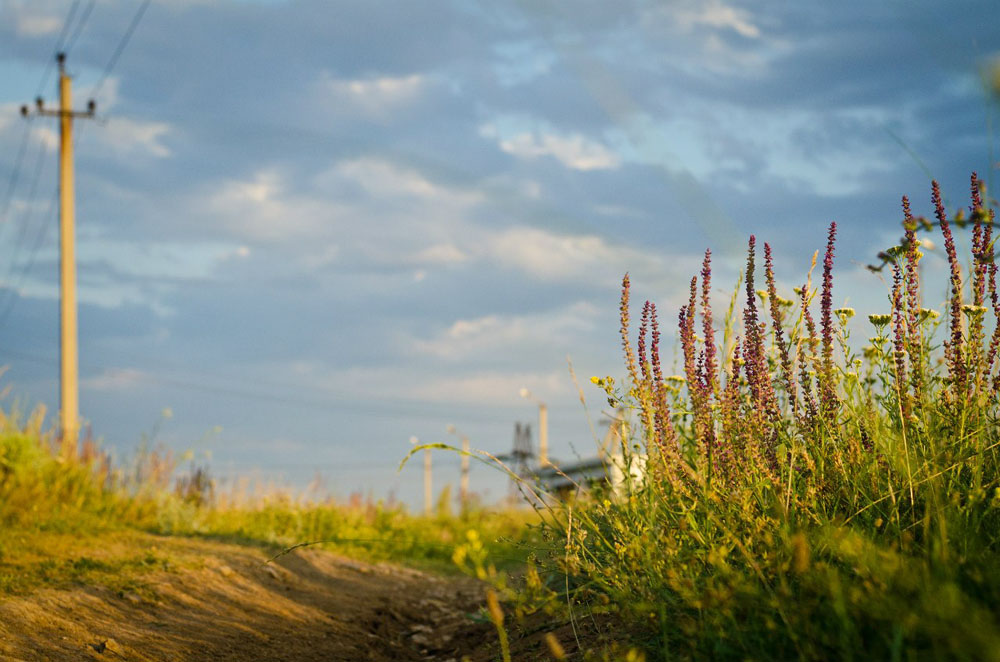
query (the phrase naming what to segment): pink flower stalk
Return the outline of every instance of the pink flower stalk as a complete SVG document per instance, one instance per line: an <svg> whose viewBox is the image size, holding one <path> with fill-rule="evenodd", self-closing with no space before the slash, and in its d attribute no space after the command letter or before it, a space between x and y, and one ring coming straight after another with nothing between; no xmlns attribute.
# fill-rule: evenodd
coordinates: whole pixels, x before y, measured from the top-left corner
<svg viewBox="0 0 1000 662"><path fill-rule="evenodd" d="M676 433L670 421L670 410L663 378L659 349L660 345L660 334L656 305L651 303L649 312L651 331L651 345L650 349L656 406L654 421L657 442L662 452L666 449L676 446Z"/></svg>
<svg viewBox="0 0 1000 662"><path fill-rule="evenodd" d="M892 308L893 322L893 339L895 375L897 394L902 412L902 417L904 422L908 419L910 412L909 392L906 385L905 338L906 340L905 327L906 316L904 308L903 289L903 273L899 264L893 264Z"/></svg>
<svg viewBox="0 0 1000 662"><path fill-rule="evenodd" d="M956 398L960 399L966 391L967 372L963 356L962 307L962 287L961 272L954 239L942 201L939 184L932 180L932 200L935 206L935 213L940 225L944 239L951 274L950 319L950 339L945 341L945 353L950 375L955 389Z"/></svg>
<svg viewBox="0 0 1000 662"><path fill-rule="evenodd" d="M784 383L788 399L793 412L796 410L796 390L793 377L793 368L789 352L789 345L785 340L783 326L783 314L777 292L774 274L771 248L769 244L765 242L765 272L770 308L771 319L776 341L778 346Z"/></svg>
<svg viewBox="0 0 1000 662"><path fill-rule="evenodd" d="M906 350L909 356L912 393L918 403L922 400L923 374L923 337L919 319L920 309L920 289L918 265L919 261L918 244L916 236L916 222L913 218L908 198L903 195L902 203L905 233L904 237L905 259L904 279L906 294Z"/></svg>
<svg viewBox="0 0 1000 662"><path fill-rule="evenodd" d="M704 344L704 354L705 358L702 379L704 385L709 396L716 390L717 370L717 351L710 299L711 279L711 249L706 249L702 270L702 294L701 298Z"/></svg>
<svg viewBox="0 0 1000 662"><path fill-rule="evenodd" d="M836 237L836 223L832 222L830 226L826 251L824 259L823 281L821 299L822 364L820 374L820 396L822 409L825 416L832 418L835 414L838 403L834 379L832 301L834 244Z"/></svg>
<svg viewBox="0 0 1000 662"><path fill-rule="evenodd" d="M818 343L815 324L808 305L809 301L808 283L804 283L801 288L801 304L807 336L799 346L799 353L801 357L799 364L799 380L806 412L803 421L805 427L813 427L818 413L818 406L814 394L813 381L809 373L810 360L815 358L814 349ZM801 348L803 343L806 349Z"/></svg>
<svg viewBox="0 0 1000 662"><path fill-rule="evenodd" d="M630 283L629 274L626 272L622 282L622 291L620 303L620 332L627 365L630 376L634 385L638 386L639 382L638 371L636 363L636 358L631 345L629 337L629 323Z"/></svg>
<svg viewBox="0 0 1000 662"><path fill-rule="evenodd" d="M766 357L763 334L763 326L760 322L756 305L756 294L754 284L755 260L755 237L751 234L748 247L748 256L745 280L747 299L743 315L746 338L744 343L743 352L745 364L744 368L752 400L758 411L773 420L778 413Z"/></svg>
<svg viewBox="0 0 1000 662"><path fill-rule="evenodd" d="M642 377L642 384L644 388L648 388L651 384L650 366L647 360L646 343L651 303L647 300L644 304L642 314L637 344L638 359Z"/></svg>

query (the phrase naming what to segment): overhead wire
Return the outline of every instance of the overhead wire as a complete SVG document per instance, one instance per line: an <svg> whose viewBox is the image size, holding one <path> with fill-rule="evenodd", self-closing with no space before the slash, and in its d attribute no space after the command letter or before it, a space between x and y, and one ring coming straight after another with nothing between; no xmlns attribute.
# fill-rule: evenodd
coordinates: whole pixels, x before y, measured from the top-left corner
<svg viewBox="0 0 1000 662"><path fill-rule="evenodd" d="M30 124L26 121L21 141L15 157L14 165L11 171L7 189L3 204L0 207L0 237L9 224L9 218L8 213L13 200L15 190L19 181L21 170L26 153L30 134Z"/></svg>
<svg viewBox="0 0 1000 662"><path fill-rule="evenodd" d="M20 226L19 231L15 240L6 273L0 284L3 288L0 292L0 305L5 313L0 315L0 324L2 324L17 298L15 292L27 274L27 269L22 268L15 282L13 277L17 268L18 262L17 258L24 248L29 228L33 223L36 216L35 200L37 196L38 187L45 162L45 146L44 141L40 139L38 143L38 153L35 163L34 172L29 189L24 219ZM44 235L44 227L38 234ZM33 263L33 255L29 260ZM41 240L35 240L37 245ZM33 252L38 252L36 247Z"/></svg>
<svg viewBox="0 0 1000 662"><path fill-rule="evenodd" d="M152 1L153 0L143 0L132 20L119 42L107 64L101 77L90 93L90 98L95 98L100 91L115 67L122 54Z"/></svg>
<svg viewBox="0 0 1000 662"><path fill-rule="evenodd" d="M377 403L362 396L352 397L330 392L327 398L310 398L257 391L231 385L211 384L208 378L197 375L190 375L183 377L173 377L126 368L115 368L134 380L173 388L222 396L240 400L263 402L330 412L348 410L352 412L378 414L382 416L411 416L415 413L429 413L435 405L425 402L396 399L382 399ZM0 355L39 364L51 365L57 362L56 358L0 346ZM83 366L93 369L108 370L108 367L82 361ZM483 420L507 421L508 416L476 417ZM442 402L440 407L452 410L452 405ZM261 386L268 387L267 383L255 382Z"/></svg>
<svg viewBox="0 0 1000 662"><path fill-rule="evenodd" d="M62 50L68 54L72 51L84 28L93 10L97 0L91 0L85 9L80 19L77 23L75 30L66 43Z"/></svg>
<svg viewBox="0 0 1000 662"><path fill-rule="evenodd" d="M50 74L52 70L52 63L55 59L55 55L61 51L74 17L79 7L80 0L74 0L66 19L63 24L61 31L57 39L53 53L53 57L48 60L36 93L36 97L40 97L48 80Z"/></svg>
<svg viewBox="0 0 1000 662"><path fill-rule="evenodd" d="M40 225L29 250L29 255L17 277L16 282L6 286L2 294L7 295L0 304L0 328L2 328L18 300L21 298L17 292L34 266L38 254L48 234L49 228L55 224L56 202L58 198L58 187L50 200L48 208L44 216L45 222Z"/></svg>

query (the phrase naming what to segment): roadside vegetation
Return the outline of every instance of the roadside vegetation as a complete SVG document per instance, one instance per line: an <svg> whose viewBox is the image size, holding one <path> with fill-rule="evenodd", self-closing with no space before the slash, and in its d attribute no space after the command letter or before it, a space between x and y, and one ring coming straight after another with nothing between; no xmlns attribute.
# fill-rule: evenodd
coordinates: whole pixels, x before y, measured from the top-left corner
<svg viewBox="0 0 1000 662"><path fill-rule="evenodd" d="M54 435L42 429L46 411L39 408L25 418L15 409L0 413L0 594L24 592L40 585L71 586L93 581L113 584L130 581L146 571L169 566L169 559L135 545L149 545L148 535L200 537L261 547L262 560L296 544L313 543L365 560L391 560L426 569L455 572L452 557L456 541L465 541L469 530L477 531L497 565L518 566L527 554L516 542L531 534L525 525L535 518L529 511L472 507L461 513L449 509L445 491L433 516L412 515L401 505L354 498L342 504L331 499L314 500L277 490L262 494L218 491L205 469L195 469L179 476L169 451L146 450L125 466L116 466L97 444L86 440L79 451L62 449ZM85 548L121 548L121 553L108 558L80 555Z"/></svg>
<svg viewBox="0 0 1000 662"><path fill-rule="evenodd" d="M646 460L646 480L622 492L542 508L550 545L527 575L527 586L507 593L523 613L539 610L581 632L593 623L612 622L620 644L635 646L651 659L1000 660L1000 377L997 373L1000 307L994 251L994 211L986 207L982 183L972 175L970 208L949 215L934 183L932 220L916 216L903 198L903 238L870 268L884 272L891 288L884 312L859 321L851 309L836 307L834 266L837 225L831 223L815 283L812 270L793 291L781 291L776 283L770 247L750 239L740 292L720 326L711 307L712 265L709 251L678 318L682 375L665 375L660 352L660 318L653 302L642 305L636 334L628 275L624 279L621 302L621 334L628 379L593 378L612 407L624 407L625 462ZM940 311L927 301L944 284L922 282L921 258L929 237L942 243L949 267L947 302ZM955 233L966 232L972 255L959 257Z"/></svg>

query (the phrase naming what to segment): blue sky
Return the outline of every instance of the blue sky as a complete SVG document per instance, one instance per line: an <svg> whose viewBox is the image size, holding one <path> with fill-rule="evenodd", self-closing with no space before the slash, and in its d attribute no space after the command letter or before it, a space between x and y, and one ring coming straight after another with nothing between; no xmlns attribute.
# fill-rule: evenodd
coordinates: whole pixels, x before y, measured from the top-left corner
<svg viewBox="0 0 1000 662"><path fill-rule="evenodd" d="M155 427L158 440L180 451L209 452L217 474L250 473L302 484L319 470L333 494L418 495L418 467L394 472L411 436L447 442L446 424L455 423L480 448L500 452L511 447L514 421L534 421L535 408L517 395L523 385L550 404L552 455L588 454L594 442L565 361L570 355L598 420L601 400L588 376L620 373L616 306L621 275L631 271L635 298L657 300L669 330L704 248L714 248L719 301L731 290L748 234L772 243L784 288L800 283L831 219L840 223L837 301L878 311L886 286L862 267L899 234L899 197L907 193L919 213L929 213L929 174L941 181L952 209L963 204L972 169L992 184L997 172L996 107L981 74L1000 49L996 8L992 2L554 2L386 2L155 0L97 96L100 122L78 122L77 182L82 414L108 446L124 457ZM25 123L17 109L36 96L72 1L0 1L0 204L17 165L17 183L0 226L0 362L11 366L2 379L23 402L57 406L57 232L49 207L55 187L55 125L40 118ZM86 102L139 3L98 0L68 54L78 107ZM476 469L472 483L493 499L506 491L502 478ZM457 457L443 457L437 485L456 481ZM54 100L54 76L50 70L41 94ZM16 159L27 130L27 156Z"/></svg>

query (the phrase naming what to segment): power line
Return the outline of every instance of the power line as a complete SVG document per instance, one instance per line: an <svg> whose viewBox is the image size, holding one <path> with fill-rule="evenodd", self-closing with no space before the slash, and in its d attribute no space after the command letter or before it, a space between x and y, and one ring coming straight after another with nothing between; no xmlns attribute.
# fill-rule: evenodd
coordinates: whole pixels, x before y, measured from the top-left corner
<svg viewBox="0 0 1000 662"><path fill-rule="evenodd" d="M20 171L27 149L28 141L30 134L30 123L25 123L21 142L14 162L14 166L11 172L6 195L0 214L0 222L3 222L3 228L7 227L9 209L13 199L13 195L20 177Z"/></svg>
<svg viewBox="0 0 1000 662"><path fill-rule="evenodd" d="M116 65L124 50L152 1L153 0L145 0L138 9L126 31L123 35L119 43L108 62L100 79L91 92L90 97L95 98Z"/></svg>
<svg viewBox="0 0 1000 662"><path fill-rule="evenodd" d="M73 33L62 50L68 54L72 51L86 24L96 3L96 0L90 0L90 1L84 12Z"/></svg>
<svg viewBox="0 0 1000 662"><path fill-rule="evenodd" d="M136 370L127 376L138 381L189 391L201 392L241 400L263 402L323 411L349 411L357 413L370 413L385 416L408 416L422 413L427 414L436 406L447 410L450 415L454 413L454 405L447 403L440 404L396 399L381 399L379 404L362 396L349 397L331 392L328 398L309 398L261 392L229 385L218 385L207 383L201 376L169 377ZM0 345L0 353L20 360L47 365L57 363L55 358L11 349ZM480 416L475 418L499 421L508 421L508 416L502 415L486 417ZM89 369L108 370L107 366L87 363ZM257 381L259 385L267 388L268 384ZM117 368L124 373L129 368Z"/></svg>
<svg viewBox="0 0 1000 662"><path fill-rule="evenodd" d="M49 58L43 73L38 89L35 96L40 98L52 69L52 62L56 53L60 51L80 3L80 0L74 0L60 33L57 39L55 48L53 52L53 57Z"/></svg>
<svg viewBox="0 0 1000 662"><path fill-rule="evenodd" d="M35 263L37 255L48 233L48 229L55 223L55 204L58 198L58 188L51 199L45 216L48 220L40 226L30 249L29 256L16 279L16 284L9 284L2 294L7 296L3 304L3 308L0 312L0 329L4 325L20 296L16 293Z"/></svg>
<svg viewBox="0 0 1000 662"><path fill-rule="evenodd" d="M6 274L1 284L9 286L16 268L18 254L23 250L29 227L36 216L34 205L44 164L45 148L44 141L39 140L39 146L38 155L35 162L34 175L31 182L26 209L26 215L20 226L18 234L14 243ZM10 307L3 297L14 298L13 289L7 289L0 293L0 305L5 306L5 310ZM21 279L26 274L22 270Z"/></svg>

